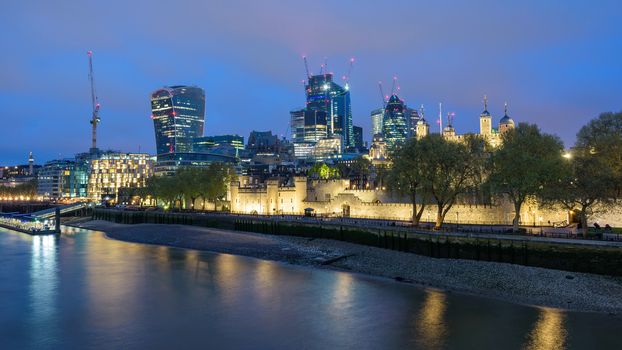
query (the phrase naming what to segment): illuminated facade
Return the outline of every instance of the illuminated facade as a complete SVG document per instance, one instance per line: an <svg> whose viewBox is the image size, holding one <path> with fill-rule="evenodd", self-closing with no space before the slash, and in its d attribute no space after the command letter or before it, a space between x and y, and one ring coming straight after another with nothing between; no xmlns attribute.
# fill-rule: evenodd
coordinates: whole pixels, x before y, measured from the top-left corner
<svg viewBox="0 0 622 350"><path fill-rule="evenodd" d="M502 145L502 134L515 127L513 119L508 116L507 102L505 105L505 112L503 117L499 121L498 128L496 129L492 127L492 117L490 112L488 111L487 100L486 96L484 96L484 109L481 113L479 119L479 136L482 137L487 144L494 149ZM456 131L452 125L453 118L453 114L448 114L447 125L443 130L442 136L446 139L457 142L462 142L466 139L464 134L457 134Z"/></svg>
<svg viewBox="0 0 622 350"><path fill-rule="evenodd" d="M382 108L378 108L380 109L376 109L371 112L372 130L372 137L377 134L381 134L383 131L383 127L384 109Z"/></svg>
<svg viewBox="0 0 622 350"><path fill-rule="evenodd" d="M154 123L157 154L161 154L179 152L191 152L193 138L203 137L204 125L205 101L205 95L204 90L198 87L182 86L173 86L159 89L151 94L151 100L152 118Z"/></svg>
<svg viewBox="0 0 622 350"><path fill-rule="evenodd" d="M369 151L369 156L372 161L383 161L388 159L388 149L387 144L384 139L383 135L379 133L379 134L374 135Z"/></svg>
<svg viewBox="0 0 622 350"><path fill-rule="evenodd" d="M154 175L159 176L172 176L179 168L186 167L197 167L201 168L207 167L212 163L216 162L225 163L236 163L236 158L233 156L229 156L221 154L207 153L197 153L193 152L191 153L171 153L160 155L158 157L154 169Z"/></svg>
<svg viewBox="0 0 622 350"><path fill-rule="evenodd" d="M71 159L53 160L45 163L43 167L39 170L37 178L37 195L49 199L57 200L59 199L86 198L87 194L87 180L88 166L79 158L77 159Z"/></svg>
<svg viewBox="0 0 622 350"><path fill-rule="evenodd" d="M311 153L312 157L317 161L321 161L326 160L332 158L338 158L341 152L341 138L337 136L335 137L331 137L319 140L315 145Z"/></svg>
<svg viewBox="0 0 622 350"><path fill-rule="evenodd" d="M195 138L193 141L193 152L207 152L212 149L216 147L228 145L238 150L245 150L244 137L237 135L217 135L215 136L206 136Z"/></svg>
<svg viewBox="0 0 622 350"><path fill-rule="evenodd" d="M114 201L118 194L119 188L139 188L145 186L146 179L153 175L153 166L154 160L150 155L141 153L105 153L89 161L90 163L90 171L88 179L88 196L92 201L110 200Z"/></svg>
<svg viewBox="0 0 622 350"><path fill-rule="evenodd" d="M291 115L292 140L294 145L295 155L298 158L306 158L310 156L313 149L319 141L328 137L329 133L327 125L328 121L326 112L322 110L310 109L302 109L304 110L292 111Z"/></svg>

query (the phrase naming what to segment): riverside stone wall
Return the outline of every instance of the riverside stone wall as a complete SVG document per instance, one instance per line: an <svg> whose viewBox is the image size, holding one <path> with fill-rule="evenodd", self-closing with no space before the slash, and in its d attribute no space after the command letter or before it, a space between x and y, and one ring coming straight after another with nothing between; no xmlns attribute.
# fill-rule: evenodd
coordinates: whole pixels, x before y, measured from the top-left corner
<svg viewBox="0 0 622 350"><path fill-rule="evenodd" d="M274 179L258 186L254 184L253 187L242 185L238 182L233 182L230 187L231 210L238 213L277 214L303 214L306 208L313 208L315 215L343 216L395 220L412 220L412 204L403 198L396 198L390 192L380 189L350 189L348 180L341 179L333 180L316 180L308 181L303 177L296 177L292 185L284 186ZM492 205L458 204L453 206L445 217L445 223L484 224L510 224L514 216L513 205L506 200L502 200ZM522 206L521 217L521 224L538 226L547 225L570 220L568 212L562 208L547 209L540 206L535 201L528 201ZM436 219L437 207L428 203L420 220L431 223Z"/></svg>

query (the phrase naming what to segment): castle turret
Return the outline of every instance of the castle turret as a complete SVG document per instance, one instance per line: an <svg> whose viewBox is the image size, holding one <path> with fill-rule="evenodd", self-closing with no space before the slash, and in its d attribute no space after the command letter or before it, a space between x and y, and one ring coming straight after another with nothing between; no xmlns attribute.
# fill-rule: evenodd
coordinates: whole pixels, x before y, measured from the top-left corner
<svg viewBox="0 0 622 350"><path fill-rule="evenodd" d="M424 109L422 104L420 110L421 117L417 123L416 126L416 135L417 139L421 139L425 137L429 134L429 125L425 119L424 116Z"/></svg>
<svg viewBox="0 0 622 350"><path fill-rule="evenodd" d="M503 134L509 130L514 128L515 124L513 120L513 119L508 116L508 105L506 101L505 106L505 112L504 117L502 117L499 123L499 132Z"/></svg>
<svg viewBox="0 0 622 350"><path fill-rule="evenodd" d="M492 118L490 114L487 109L487 97L488 96L484 95L484 110L480 115L480 135L484 136L488 136L492 134Z"/></svg>
<svg viewBox="0 0 622 350"><path fill-rule="evenodd" d="M452 140L454 140L456 136L456 132L452 124L453 124L453 119L455 115L455 113L451 112L447 114L447 126L443 129L442 136L447 139Z"/></svg>

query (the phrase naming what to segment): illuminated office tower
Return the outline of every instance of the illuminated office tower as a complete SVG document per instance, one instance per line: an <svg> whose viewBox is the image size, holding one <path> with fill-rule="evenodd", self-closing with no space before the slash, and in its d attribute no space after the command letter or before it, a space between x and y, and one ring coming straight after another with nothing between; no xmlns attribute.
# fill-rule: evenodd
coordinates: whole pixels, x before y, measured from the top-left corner
<svg viewBox="0 0 622 350"><path fill-rule="evenodd" d="M326 114L326 124L328 136L334 136L339 135L343 140L342 144L344 148L353 147L354 143L350 94L348 86L342 87L334 82L332 74L328 73L326 74L314 75L309 77L306 87L306 96L307 98L306 109L311 110L324 111Z"/></svg>
<svg viewBox="0 0 622 350"><path fill-rule="evenodd" d="M94 202L105 201L116 201L118 193L120 188L138 188L146 186L146 179L153 175L153 160L150 155L141 153L126 153L106 152L90 161L90 170L88 180L88 195Z"/></svg>
<svg viewBox="0 0 622 350"><path fill-rule="evenodd" d="M157 154L162 154L180 152L192 152L193 138L203 137L204 128L205 98L204 90L198 87L186 86L172 86L162 88L155 91L151 94L151 100L152 118L154 123Z"/></svg>
<svg viewBox="0 0 622 350"><path fill-rule="evenodd" d="M411 125L410 115L403 102L397 95L393 94L390 98L385 108L383 123L383 135L389 149L402 144L411 136L410 123Z"/></svg>
<svg viewBox="0 0 622 350"><path fill-rule="evenodd" d="M371 112L372 130L372 137L377 134L381 134L383 131L383 125L384 109L382 108L378 108L380 109L376 109Z"/></svg>

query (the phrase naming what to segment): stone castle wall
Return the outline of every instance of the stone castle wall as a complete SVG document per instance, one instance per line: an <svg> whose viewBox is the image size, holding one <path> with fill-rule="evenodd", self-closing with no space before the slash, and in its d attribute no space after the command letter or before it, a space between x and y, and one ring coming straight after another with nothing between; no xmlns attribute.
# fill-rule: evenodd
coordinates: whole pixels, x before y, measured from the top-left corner
<svg viewBox="0 0 622 350"><path fill-rule="evenodd" d="M348 180L314 180L309 182L303 177L296 177L293 186L280 185L277 180L269 180L261 186L246 187L238 182L233 182L230 187L231 211L241 213L254 213L267 215L280 214L303 214L306 208L312 208L317 215L339 216L348 215L352 217L397 220L410 220L412 216L412 204L399 200L395 200L388 191L379 190L350 190ZM514 214L513 206L505 200L493 205L454 205L445 218L445 222L450 223L455 222L477 224L511 224ZM534 201L524 203L521 214L521 222L525 225L548 225L570 219L568 212L561 208L550 209L539 207ZM433 223L436 217L437 207L433 204L427 204L420 220Z"/></svg>

